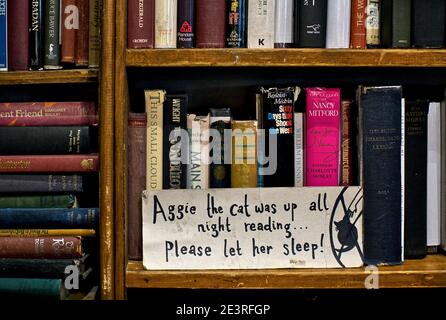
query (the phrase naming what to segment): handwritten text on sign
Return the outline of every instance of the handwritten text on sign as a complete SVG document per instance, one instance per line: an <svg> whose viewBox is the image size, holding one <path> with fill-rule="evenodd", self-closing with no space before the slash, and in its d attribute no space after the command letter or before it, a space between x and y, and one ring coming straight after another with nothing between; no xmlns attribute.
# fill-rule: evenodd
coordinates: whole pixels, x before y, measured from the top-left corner
<svg viewBox="0 0 446 320"><path fill-rule="evenodd" d="M358 267L362 265L362 189L358 187L313 187L311 188L275 188L188 190L165 190L144 192L143 201L143 264L148 269L233 269Z"/></svg>

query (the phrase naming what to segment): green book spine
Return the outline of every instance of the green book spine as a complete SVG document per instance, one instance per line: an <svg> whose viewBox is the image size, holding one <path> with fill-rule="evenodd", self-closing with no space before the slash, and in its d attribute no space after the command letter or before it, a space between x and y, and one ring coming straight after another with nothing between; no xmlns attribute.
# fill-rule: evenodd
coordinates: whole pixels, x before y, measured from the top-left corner
<svg viewBox="0 0 446 320"><path fill-rule="evenodd" d="M12 197L4 196L0 197L0 208L72 208L76 206L76 197L73 195L52 195L48 196L10 196Z"/></svg>
<svg viewBox="0 0 446 320"><path fill-rule="evenodd" d="M393 0L393 11L392 26L393 30L392 39L392 47L397 48L406 48L410 47L411 43L411 0Z"/></svg>
<svg viewBox="0 0 446 320"><path fill-rule="evenodd" d="M45 13L44 15L45 25L44 48L45 46L44 63L44 69L61 69L60 62L60 49L59 45L60 41L60 0L46 0L45 3Z"/></svg>
<svg viewBox="0 0 446 320"><path fill-rule="evenodd" d="M0 296L9 298L14 297L28 297L50 299L64 299L65 297L63 285L61 279L47 279L25 278L0 278Z"/></svg>

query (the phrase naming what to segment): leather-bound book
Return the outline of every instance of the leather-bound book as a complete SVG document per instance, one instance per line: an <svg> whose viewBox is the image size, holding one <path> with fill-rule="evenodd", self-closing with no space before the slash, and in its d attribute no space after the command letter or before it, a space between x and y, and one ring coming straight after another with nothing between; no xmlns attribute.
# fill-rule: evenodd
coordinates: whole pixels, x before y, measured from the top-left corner
<svg viewBox="0 0 446 320"><path fill-rule="evenodd" d="M226 0L196 0L197 25L196 44L197 48L225 48L225 28L226 22L225 18L226 8Z"/></svg>
<svg viewBox="0 0 446 320"><path fill-rule="evenodd" d="M135 49L140 48L154 48L154 30L155 0L128 0L127 23L127 47Z"/></svg>
<svg viewBox="0 0 446 320"><path fill-rule="evenodd" d="M62 0L61 15L62 13L61 28L62 45L61 48L61 63L74 64L75 47L75 43L76 33L79 28L79 12L78 7L75 0Z"/></svg>
<svg viewBox="0 0 446 320"><path fill-rule="evenodd" d="M28 70L29 66L29 0L8 0L8 59L9 57L8 68L10 71L19 70Z"/></svg>
<svg viewBox="0 0 446 320"><path fill-rule="evenodd" d="M75 46L75 62L76 66L81 67L88 67L89 45L89 0L76 0L78 4L79 12L79 28L76 33Z"/></svg>

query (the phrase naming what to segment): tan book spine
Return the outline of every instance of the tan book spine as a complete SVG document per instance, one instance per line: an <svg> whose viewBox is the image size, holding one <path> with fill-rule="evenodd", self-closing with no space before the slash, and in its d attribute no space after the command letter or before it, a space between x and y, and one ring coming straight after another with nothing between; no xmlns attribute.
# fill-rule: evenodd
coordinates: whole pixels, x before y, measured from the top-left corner
<svg viewBox="0 0 446 320"><path fill-rule="evenodd" d="M163 183L163 160L162 156L163 152L163 107L166 96L166 90L145 90L145 98L147 118L147 142L146 189L149 190L158 190L162 189Z"/></svg>
<svg viewBox="0 0 446 320"><path fill-rule="evenodd" d="M65 236L80 237L78 236L87 237L91 237L96 235L95 229L0 229L0 237L34 237L53 236L51 237L58 236Z"/></svg>
<svg viewBox="0 0 446 320"><path fill-rule="evenodd" d="M231 188L252 188L257 187L258 174L257 159L257 121L253 120L243 121L233 120L231 124L232 130L232 154L231 177Z"/></svg>
<svg viewBox="0 0 446 320"><path fill-rule="evenodd" d="M176 32L177 28L177 0L156 0L155 5L155 48L176 48L177 34Z"/></svg>
<svg viewBox="0 0 446 320"><path fill-rule="evenodd" d="M90 0L89 9L89 68L95 68L99 67L100 61L100 44L101 46L100 37L101 14L102 10L102 0Z"/></svg>

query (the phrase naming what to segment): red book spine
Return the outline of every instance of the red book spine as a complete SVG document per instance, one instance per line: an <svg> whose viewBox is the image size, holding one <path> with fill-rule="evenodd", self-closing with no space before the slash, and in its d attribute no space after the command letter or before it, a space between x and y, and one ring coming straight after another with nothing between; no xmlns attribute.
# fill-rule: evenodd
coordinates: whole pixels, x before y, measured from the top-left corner
<svg viewBox="0 0 446 320"><path fill-rule="evenodd" d="M36 172L94 172L98 171L98 154L91 154L89 155L26 155L0 156L0 173L13 173Z"/></svg>
<svg viewBox="0 0 446 320"><path fill-rule="evenodd" d="M77 0L78 7L79 11L79 28L76 32L75 39L75 62L76 66L84 67L88 66L89 50L89 0Z"/></svg>
<svg viewBox="0 0 446 320"><path fill-rule="evenodd" d="M342 165L341 176L341 181L340 185L345 186L349 186L353 185L353 144L355 141L355 136L353 136L353 131L354 121L352 113L353 103L349 100L343 100L341 106L341 131L342 135L341 138L341 161Z"/></svg>
<svg viewBox="0 0 446 320"><path fill-rule="evenodd" d="M351 48L360 49L366 49L366 12L367 0L352 0L351 9Z"/></svg>
<svg viewBox="0 0 446 320"><path fill-rule="evenodd" d="M142 260L142 191L146 189L146 138L147 124L146 114L130 113L128 121L128 206L128 258L134 260Z"/></svg>
<svg viewBox="0 0 446 320"><path fill-rule="evenodd" d="M196 3L197 18L196 35L196 44L197 48L224 48L225 46L226 4L226 0L197 0Z"/></svg>
<svg viewBox="0 0 446 320"><path fill-rule="evenodd" d="M61 61L64 63L75 63L75 46L76 32L79 28L79 12L78 7L75 0L62 0L62 6L61 10L62 16L61 26L62 32L62 56Z"/></svg>
<svg viewBox="0 0 446 320"><path fill-rule="evenodd" d="M154 48L154 28L155 22L154 18L155 14L155 0L128 0L128 16L127 20L128 26L128 48Z"/></svg>
<svg viewBox="0 0 446 320"><path fill-rule="evenodd" d="M16 70L28 70L29 66L29 0L7 0L8 20L8 58L9 70L13 71Z"/></svg>
<svg viewBox="0 0 446 320"><path fill-rule="evenodd" d="M78 258L83 256L82 241L81 237L65 237L0 237L0 258L43 258L47 259L68 258Z"/></svg>
<svg viewBox="0 0 446 320"><path fill-rule="evenodd" d="M95 104L91 102L14 102L12 103L0 103L0 126L39 126L78 125L94 125L98 123L98 117L95 108Z"/></svg>

